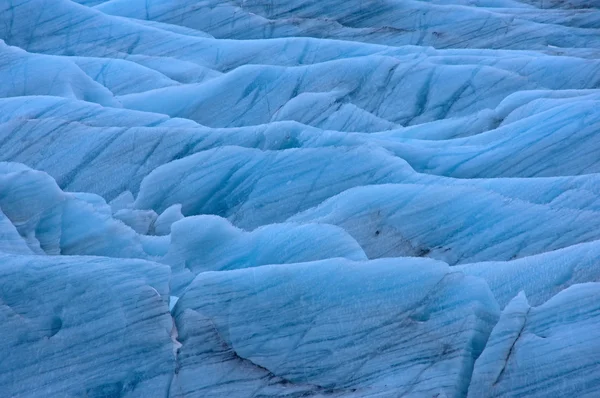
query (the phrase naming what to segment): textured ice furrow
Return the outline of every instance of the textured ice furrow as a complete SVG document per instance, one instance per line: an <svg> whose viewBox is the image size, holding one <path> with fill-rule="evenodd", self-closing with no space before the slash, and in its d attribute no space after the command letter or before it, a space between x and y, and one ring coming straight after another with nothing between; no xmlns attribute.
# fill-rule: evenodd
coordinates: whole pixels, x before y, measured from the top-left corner
<svg viewBox="0 0 600 398"><path fill-rule="evenodd" d="M555 107L548 110L475 136L445 141L408 143L410 152L397 145L395 153L404 158L418 171L463 178L508 177L543 177L565 175L577 175L600 172L600 166L597 148L598 132L600 128L600 116L597 111L600 103L597 99L575 100ZM541 159L552 159L545 162Z"/></svg>
<svg viewBox="0 0 600 398"><path fill-rule="evenodd" d="M166 128L171 124L186 124L154 114L98 107L45 97L33 100L17 98L0 101L5 115L14 114L16 119L0 126L2 134L2 159L19 161L49 173L57 179L62 187L77 191L92 191L111 199L125 189L137 193L141 179L154 168L182 156L223 145L236 145L274 150L293 146L310 147L323 147L337 145L357 146L373 142L409 160L413 167L423 168L424 159L440 152L447 152L452 141L443 141L438 144L400 139L390 134L380 135L345 134L331 131L327 132L290 122L232 129L182 128ZM507 145L497 147L496 157L480 156L478 162L495 163L502 162L505 168L521 159L511 151L512 143L519 145L519 138L527 129L533 129L543 137L536 146L547 145L545 137L552 133L552 123L547 124L548 115L565 118L551 108L545 116L512 123L488 134L486 139L480 134L475 138L483 144L498 136L508 136ZM493 186L504 191L513 191L520 196L535 196L540 189L556 191L555 196L570 189L566 182L590 180L587 185L592 189L594 176L573 178L522 180L500 180L496 183L475 180L470 182L450 180L448 184L472 184ZM575 130L573 151L570 146L560 145L558 155L574 161L572 170L577 171L591 163L581 162L581 152L576 150L577 146L592 149L587 155L593 165L595 134L581 145ZM78 119L90 126L118 125L122 126L157 125L153 128L94 129L75 123L67 123L69 119ZM573 129L580 123L575 116L581 113L577 106L567 106L573 116L566 120L569 129ZM78 159L96 148L103 150L94 162L83 163ZM76 179L66 179L67 174L76 167L80 168ZM565 202L565 206L586 206L578 202ZM486 168L486 174L498 173L498 168ZM535 156L541 165L546 164L544 156ZM80 148L76 153L68 150L70 144ZM23 121L20 117L44 119ZM144 158L147 163L142 167L137 166ZM115 175L115 165L119 165L119 173ZM533 190L525 188L530 184L537 188ZM554 170L567 171L566 166ZM398 131L395 135L404 135L403 131ZM148 152L158 144L153 153ZM110 147L105 142L114 142ZM528 135L536 136L529 130Z"/></svg>
<svg viewBox="0 0 600 398"><path fill-rule="evenodd" d="M308 39L292 39L269 42L257 41L252 47L242 43L222 41L173 33L117 18L101 13L89 8L82 8L68 0L58 0L52 3L53 7L46 7L47 0L27 0L18 2L8 1L0 4L0 35L7 44L17 46L31 52L49 53L57 55L70 55L120 58L148 60L146 57L164 57L195 63L202 67L218 67L226 71L248 63L262 63L280 65L295 65L304 54L300 47L289 44L312 42L314 46L328 50L316 52L311 58L311 62L319 62L344 57L358 56L385 51L385 46L366 46L362 44L332 42L324 43ZM94 37L86 34L91 28L95 32ZM29 27L36 26L33 32Z"/></svg>
<svg viewBox="0 0 600 398"><path fill-rule="evenodd" d="M96 126L113 125L131 126L142 125L180 125L185 126L183 119L173 120L158 115L122 110L101 108L86 104L36 97L36 99L18 98L1 101L5 115L12 114L17 118L27 118L54 117L78 120L76 124L50 120L37 122L15 120L3 125L3 155L5 160L17 160L46 171L58 179L61 186L74 190L92 191L110 197L126 189L137 192L137 185L145 174L138 177L124 174L122 179L116 179L112 167L105 171L111 175L101 185L65 180L64 173L80 164L73 155L62 149L77 142L80 149L77 154L82 155L90 148L101 147L104 152L101 158L114 159L114 163L120 164L121 173L127 173L128 162L135 163L134 159L148 158L143 148L152 148L154 140L161 140L160 149L155 151L160 158L144 167L146 173L158 165L199 150L215 146L232 144L269 149L278 149L292 145L310 146L349 145L360 145L366 142L374 142L406 158L418 169L425 167L423 158L447 150L451 143L457 144L464 141L441 142L435 145L423 142L400 141L390 134L365 137L359 134L344 134L333 132L325 132L293 124L279 124L227 130L171 130L167 129L139 130L108 129L89 131L79 126L80 122ZM496 136L511 136L515 137L496 149L495 156L478 156L478 162L493 163L502 162L505 168L519 160L511 151L513 142L519 145L519 139L526 130L532 128L544 137L553 131L552 123L547 122L548 116L556 115L564 120L565 116L552 107L545 114L531 120L526 119L505 126L484 136L478 135L471 140L488 144ZM573 151L570 146L561 145L562 150L556 155L579 161L572 166L573 172L590 165L581 161L581 156L572 156ZM576 116L582 113L578 105L564 104L573 116L566 120L568 129L575 129L579 122ZM82 164L87 170L79 170L85 174L102 175L99 165L105 164L98 159L98 163ZM575 151L579 145L593 149L594 134L586 141L577 140L577 135L567 136L567 140L573 138ZM61 162L40 158L41 153L55 153ZM114 147L103 145L108 137L120 135ZM545 145L551 150L543 137L535 148ZM497 173L499 169L486 167L486 173ZM127 186L117 185L118 181L127 181ZM594 162L594 151L587 154ZM557 170L568 171L564 165ZM398 131L395 135L404 135L404 131ZM536 137L530 130L527 135ZM593 110L592 102L587 108ZM116 185L108 189L108 184ZM553 171L546 168L545 173Z"/></svg>
<svg viewBox="0 0 600 398"><path fill-rule="evenodd" d="M308 36L400 45L409 44L440 47L519 48L544 48L548 42L559 47L598 47L594 42L598 27L592 23L597 20L598 11L593 9L582 11L582 21L578 23L560 13L536 9L535 13L521 13L522 9L516 9L504 15L481 4L477 7L465 7L461 2L441 4L415 1L408 1L401 4L393 1L330 1L326 3L287 1L268 3L259 0L231 1L207 1L199 4L190 0L174 3L165 3L158 0L137 0L133 1L113 0L96 7L106 13L160 21L189 27L209 32L218 38L257 39L296 36ZM500 2L505 7L520 3L514 2ZM502 41L496 39L498 35L502 35Z"/></svg>
<svg viewBox="0 0 600 398"><path fill-rule="evenodd" d="M594 0L430 0L226 1L204 0L0 0L0 162L0 333L0 390L11 396L346 397L597 396L599 391L597 349L600 199L599 127L600 89L600 9Z"/></svg>
<svg viewBox="0 0 600 398"><path fill-rule="evenodd" d="M508 191L511 184L514 190L528 185L526 181L495 183L481 181L480 185L488 185L487 190L476 190L463 183L464 188L414 174L408 169L385 174L384 169L402 160L392 157L384 157L384 152L374 152L355 149L327 149L304 151L266 152L232 147L203 152L159 168L145 181L136 203L137 208L153 208L159 213L173 204L182 203L184 214L213 213L231 217L238 225L252 227L281 221L301 210L307 209L336 194L354 186L387 182L416 182L429 185L400 185L396 187L360 188L362 200L377 206L350 200L361 209L337 211L354 215L349 219L332 215L317 219L345 227L359 241L370 257L397 255L431 255L450 263L487 260L507 260L514 256L530 255L598 238L592 224L584 223L571 227L579 219L591 220L598 217L596 212L575 212L567 199L565 207L556 202L555 195L567 193L566 180L536 182L538 196L545 185L550 197L525 197L530 203L510 199L526 195ZM338 185L333 185L325 166L308 159L330 158L334 155L348 164L360 163L365 169L364 173L356 168L344 170L348 176L345 181L338 178ZM468 212L452 210L454 206L460 209L465 200L469 200L473 215L479 212L473 201L475 197L487 213L474 219ZM417 209L401 208L402 218L395 209L406 199L425 205ZM277 207L272 206L275 183L269 180L287 181L275 201ZM443 202L447 209L442 211L441 204L430 198L457 198L452 202ZM430 228L417 227L428 213L431 218ZM315 175L312 180L297 180L298 173ZM367 214L377 219L373 227L363 219ZM446 235L436 226L440 219L444 220ZM531 227L520 219L525 213L532 220ZM493 194L494 189L504 190L508 197ZM409 213L414 219L414 227L406 223ZM370 175L374 163L381 174ZM581 197L582 190L572 190L570 194ZM557 239L551 238L557 231L565 232ZM429 200L409 199L416 195ZM481 236L482 242L473 239L473 235ZM596 179L589 179L592 190ZM523 232L528 228L534 228L528 235ZM350 192L341 197L354 198ZM191 175L180 165L186 164ZM503 232L509 224L515 227ZM588 195L596 195L597 191L591 190ZM301 216L292 220L308 220ZM179 188L169 189L167 183ZM530 202L541 202L537 207ZM591 208L598 209L592 201ZM438 204L432 208L427 203Z"/></svg>
<svg viewBox="0 0 600 398"><path fill-rule="evenodd" d="M431 63L426 59L404 60L393 57L368 56L327 62L294 68L270 66L244 66L203 84L161 89L151 92L118 97L125 107L189 118L214 127L235 126L266 123L276 115L281 116L287 107L302 105L305 110L317 107L324 108L322 112L334 112L341 104L350 103L378 117L400 125L415 124L452 117L465 116L487 108L494 108L511 93L529 89L582 89L597 88L600 83L600 62L579 60L567 61L524 59L524 67L515 62L491 66L478 64L468 65L450 65ZM577 76L565 72L565 78L559 79L553 77L552 70L577 70ZM293 120L308 124L312 119L304 119L297 114Z"/></svg>

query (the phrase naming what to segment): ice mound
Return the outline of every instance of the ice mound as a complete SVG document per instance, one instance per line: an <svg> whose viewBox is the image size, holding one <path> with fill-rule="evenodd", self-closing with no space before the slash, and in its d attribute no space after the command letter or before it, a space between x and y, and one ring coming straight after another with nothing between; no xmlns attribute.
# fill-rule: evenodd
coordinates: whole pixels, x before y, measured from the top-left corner
<svg viewBox="0 0 600 398"><path fill-rule="evenodd" d="M487 286L482 280L454 272L445 264L425 259L389 259L367 262L352 262L345 260L329 260L300 264L267 266L235 271L206 273L199 275L177 303L173 311L182 342L180 370L174 382L176 396L210 395L232 391L241 396L253 396L245 392L273 388L272 384L291 383L318 393L320 389L333 392L349 393L356 392L358 397L382 392L386 396L419 396L441 394L452 396L465 394L474 360L479 354L498 315L497 304ZM278 394L284 395L285 384L278 387ZM198 379L196 374L205 374L206 378Z"/></svg>
<svg viewBox="0 0 600 398"><path fill-rule="evenodd" d="M159 261L171 265L173 274L171 284L172 292L177 295L200 273L208 271L220 271L256 267L262 265L295 263L337 257L355 260L365 260L366 256L357 242L342 229L331 225L306 223L302 224L272 224L246 232L235 227L226 220L215 216L197 216L186 218L173 224L171 228L171 242L167 254Z"/></svg>

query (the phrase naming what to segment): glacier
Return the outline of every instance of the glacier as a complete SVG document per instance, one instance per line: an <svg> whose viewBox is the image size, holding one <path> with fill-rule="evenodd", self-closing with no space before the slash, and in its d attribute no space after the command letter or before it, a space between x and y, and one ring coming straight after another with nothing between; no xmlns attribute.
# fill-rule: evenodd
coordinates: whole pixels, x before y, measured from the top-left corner
<svg viewBox="0 0 600 398"><path fill-rule="evenodd" d="M594 0L0 0L0 395L10 397L370 397L459 398L600 396L600 2Z"/></svg>

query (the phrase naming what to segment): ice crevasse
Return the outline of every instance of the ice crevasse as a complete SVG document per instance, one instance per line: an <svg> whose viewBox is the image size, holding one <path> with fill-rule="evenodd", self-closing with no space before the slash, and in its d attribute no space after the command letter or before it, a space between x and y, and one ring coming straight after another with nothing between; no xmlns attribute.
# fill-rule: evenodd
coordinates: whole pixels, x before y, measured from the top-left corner
<svg viewBox="0 0 600 398"><path fill-rule="evenodd" d="M595 0L274 1L242 0L0 0L0 395L10 397L470 397L600 397L600 4Z"/></svg>

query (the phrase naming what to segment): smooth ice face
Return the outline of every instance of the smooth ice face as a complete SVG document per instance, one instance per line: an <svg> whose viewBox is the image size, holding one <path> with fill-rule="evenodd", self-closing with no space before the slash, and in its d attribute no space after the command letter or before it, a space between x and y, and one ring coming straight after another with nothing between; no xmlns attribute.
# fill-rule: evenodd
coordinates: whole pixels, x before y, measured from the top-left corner
<svg viewBox="0 0 600 398"><path fill-rule="evenodd" d="M364 262L353 262L339 259L300 264L267 266L226 272L201 273L177 302L174 313L182 345L180 370L173 384L177 395L189 395L201 391L211 395L224 390L220 385L218 363L228 361L228 383L241 382L240 388L259 388L284 380L300 387L312 386L341 393L373 394L378 393L412 396L443 394L453 396L465 394L474 359L478 356L498 315L498 307L489 289L482 280L454 272L445 264L425 259L393 259ZM206 379L192 380L195 374L208 374ZM241 389L238 396L253 396ZM247 377L245 368L252 368Z"/></svg>
<svg viewBox="0 0 600 398"><path fill-rule="evenodd" d="M0 210L0 252L12 254L34 254L33 250L28 245L10 219Z"/></svg>
<svg viewBox="0 0 600 398"><path fill-rule="evenodd" d="M271 397L376 397L599 396L597 288L600 278L600 10L595 0L312 0L204 0L0 0L0 390L8 396Z"/></svg>
<svg viewBox="0 0 600 398"><path fill-rule="evenodd" d="M56 257L1 255L0 277L3 283L0 292L0 350L2 354L0 365L0 390L8 396L108 396L143 397L166 394L175 368L175 343L172 337L173 325L167 306L169 273L168 267L138 260L120 260L90 257Z"/></svg>

